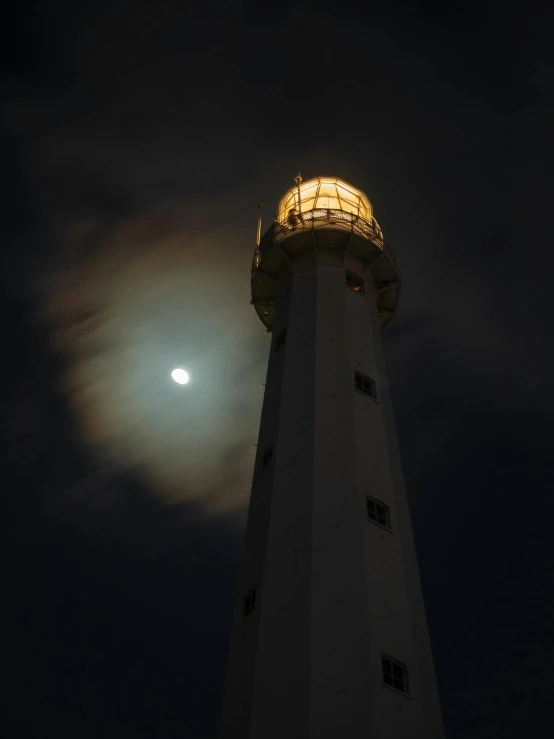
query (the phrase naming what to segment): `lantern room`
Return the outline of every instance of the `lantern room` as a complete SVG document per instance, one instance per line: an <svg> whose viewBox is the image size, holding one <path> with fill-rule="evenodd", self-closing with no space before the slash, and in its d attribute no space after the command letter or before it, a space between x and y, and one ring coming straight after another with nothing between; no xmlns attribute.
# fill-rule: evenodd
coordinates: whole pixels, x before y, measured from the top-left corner
<svg viewBox="0 0 554 739"><path fill-rule="evenodd" d="M366 195L350 185L337 178L325 177L320 177L301 183L301 178L297 177L297 185L288 191L280 201L277 216L279 222L286 222L289 215L296 215L302 218L301 214L316 210L334 210L341 211L355 215L370 223L372 219L372 207Z"/></svg>

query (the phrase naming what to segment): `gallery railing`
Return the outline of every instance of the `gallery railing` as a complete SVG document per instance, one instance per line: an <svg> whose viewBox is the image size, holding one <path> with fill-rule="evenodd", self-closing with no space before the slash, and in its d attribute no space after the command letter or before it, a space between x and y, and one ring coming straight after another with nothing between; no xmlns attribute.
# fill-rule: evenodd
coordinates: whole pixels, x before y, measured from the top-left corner
<svg viewBox="0 0 554 739"><path fill-rule="evenodd" d="M324 228L330 226L352 232L358 232L386 253L397 267L398 261L393 249L384 242L382 232L374 218L370 222L353 213L335 209L314 209L299 213L290 213L284 217L274 219L273 244L257 245L252 266L252 273L256 270L261 260L262 252L296 232L308 229Z"/></svg>

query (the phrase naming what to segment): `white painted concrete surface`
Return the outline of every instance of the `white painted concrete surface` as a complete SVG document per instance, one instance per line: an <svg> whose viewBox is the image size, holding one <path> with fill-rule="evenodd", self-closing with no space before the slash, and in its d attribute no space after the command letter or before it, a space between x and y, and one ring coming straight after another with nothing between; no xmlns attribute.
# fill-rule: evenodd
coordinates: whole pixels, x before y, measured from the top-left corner
<svg viewBox="0 0 554 739"><path fill-rule="evenodd" d="M329 232L325 248L295 253L294 236L285 241L288 263L279 269L274 339L286 325L286 343L276 351L271 349L245 543L245 559L238 585L220 739L443 739L443 730L407 500L405 492L383 354L373 274L368 272L366 298L345 286L345 267L364 275L369 267L362 259L344 254L344 234L337 234L337 249L330 248L334 235ZM390 655L407 666L411 693L409 697L384 686L381 667L381 654ZM390 506L392 532L369 521L366 513L366 494ZM354 391L354 371L368 375L377 383L377 401ZM242 599L254 585L257 590L256 608L244 619ZM260 458L269 447L273 447L273 461L263 470Z"/></svg>

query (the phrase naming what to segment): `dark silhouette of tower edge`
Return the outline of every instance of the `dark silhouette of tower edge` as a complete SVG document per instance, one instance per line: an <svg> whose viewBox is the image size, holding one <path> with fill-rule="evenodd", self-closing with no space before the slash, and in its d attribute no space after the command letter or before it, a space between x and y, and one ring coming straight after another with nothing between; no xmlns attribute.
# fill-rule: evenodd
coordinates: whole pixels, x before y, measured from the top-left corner
<svg viewBox="0 0 554 739"><path fill-rule="evenodd" d="M442 722L409 511L399 454L380 331L395 313L400 285L397 256L385 242L366 194L340 180L321 177L303 183L300 174L281 200L274 221L256 247L252 269L252 303L272 339L245 540L245 555L238 586L219 739L443 739Z"/></svg>

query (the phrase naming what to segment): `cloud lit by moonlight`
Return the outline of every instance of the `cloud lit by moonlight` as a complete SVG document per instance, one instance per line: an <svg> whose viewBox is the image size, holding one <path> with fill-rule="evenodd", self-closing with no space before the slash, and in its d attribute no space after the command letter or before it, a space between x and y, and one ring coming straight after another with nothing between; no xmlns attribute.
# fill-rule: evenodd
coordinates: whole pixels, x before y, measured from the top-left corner
<svg viewBox="0 0 554 739"><path fill-rule="evenodd" d="M234 211L213 225L213 207L223 212L228 203L178 204L119 221L75 222L67 234L67 259L51 268L51 280L41 282L42 316L51 333L53 346L69 360L60 382L88 451L101 469L131 471L164 503L193 505L197 515L207 518L225 516L227 521L243 527L267 367L268 342L249 303L244 281L236 277L251 259L250 245L242 236L245 226ZM84 243L86 235L92 245L90 256L74 259L75 244ZM214 262L225 266L220 275L212 276Z"/></svg>

